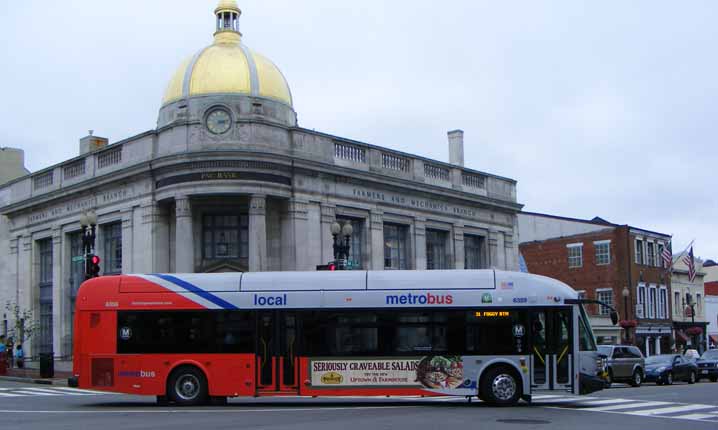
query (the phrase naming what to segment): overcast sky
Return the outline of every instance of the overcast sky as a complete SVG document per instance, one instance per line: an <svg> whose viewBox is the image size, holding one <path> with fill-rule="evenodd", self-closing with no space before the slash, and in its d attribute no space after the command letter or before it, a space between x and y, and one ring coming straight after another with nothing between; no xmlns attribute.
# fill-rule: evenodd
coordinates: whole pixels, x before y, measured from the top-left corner
<svg viewBox="0 0 718 430"><path fill-rule="evenodd" d="M610 221L674 235L674 253L695 239L695 255L718 259L718 213L716 135L718 112L718 8L715 2L631 1L431 1L243 0L240 24L244 43L275 61L290 82L300 126L448 162L447 131L458 128L465 130L465 166L516 179L523 210L580 218L602 217ZM114 142L154 128L163 91L179 62L212 41L214 0L34 1L0 1L0 145L24 148L27 167L34 171L78 155L78 140L90 129Z"/></svg>

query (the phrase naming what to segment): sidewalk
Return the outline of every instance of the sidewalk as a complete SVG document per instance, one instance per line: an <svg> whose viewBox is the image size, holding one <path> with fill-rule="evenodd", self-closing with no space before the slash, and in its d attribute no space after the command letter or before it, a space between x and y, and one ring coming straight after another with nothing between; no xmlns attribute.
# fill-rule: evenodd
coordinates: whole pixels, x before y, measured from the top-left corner
<svg viewBox="0 0 718 430"><path fill-rule="evenodd" d="M67 379L71 376L71 372L66 372L56 371L54 374L54 378L41 378L40 373L38 369L22 369L12 368L7 370L7 374L0 376L0 381L10 381L41 384L50 385L67 385Z"/></svg>

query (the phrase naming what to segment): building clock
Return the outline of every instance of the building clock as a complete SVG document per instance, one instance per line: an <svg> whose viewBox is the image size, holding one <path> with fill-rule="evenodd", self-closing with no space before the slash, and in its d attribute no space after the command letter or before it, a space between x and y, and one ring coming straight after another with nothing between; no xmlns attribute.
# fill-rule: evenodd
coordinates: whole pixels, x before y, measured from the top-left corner
<svg viewBox="0 0 718 430"><path fill-rule="evenodd" d="M206 121L206 125L210 132L216 134L220 134L224 133L230 129L231 123L231 119L230 115L226 110L222 109L215 109L208 114Z"/></svg>

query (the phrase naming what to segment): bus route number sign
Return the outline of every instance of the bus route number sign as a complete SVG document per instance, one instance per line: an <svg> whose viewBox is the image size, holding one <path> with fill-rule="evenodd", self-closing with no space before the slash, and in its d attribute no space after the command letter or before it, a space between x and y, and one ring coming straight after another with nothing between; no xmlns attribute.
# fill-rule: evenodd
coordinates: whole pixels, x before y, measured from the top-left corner
<svg viewBox="0 0 718 430"><path fill-rule="evenodd" d="M495 311L491 310L493 311L476 311L475 313L475 317L478 318L503 318L510 317L510 312L508 311Z"/></svg>

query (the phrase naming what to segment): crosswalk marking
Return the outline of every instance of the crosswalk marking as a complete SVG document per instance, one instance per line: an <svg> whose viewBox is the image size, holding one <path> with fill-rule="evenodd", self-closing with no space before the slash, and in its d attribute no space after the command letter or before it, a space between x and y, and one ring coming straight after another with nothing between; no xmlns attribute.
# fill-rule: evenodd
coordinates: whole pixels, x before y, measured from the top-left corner
<svg viewBox="0 0 718 430"><path fill-rule="evenodd" d="M697 413L693 414L688 414L686 415L672 416L668 418L691 420L704 420L714 418L716 418L716 413L706 413L708 414L700 413Z"/></svg>
<svg viewBox="0 0 718 430"><path fill-rule="evenodd" d="M84 389L80 389L69 387L59 386L55 386L54 385L53 390L58 390L70 392L74 392L86 394L95 394L100 395L117 394L115 393L109 392L99 391Z"/></svg>
<svg viewBox="0 0 718 430"><path fill-rule="evenodd" d="M615 405L603 406L595 407L581 408L582 410L597 411L617 411L623 409L635 409L656 406L668 405L672 403L667 402L657 401L641 401L643 402L630 403Z"/></svg>
<svg viewBox="0 0 718 430"><path fill-rule="evenodd" d="M21 394L7 393L1 393L0 391L0 397L18 397L25 396Z"/></svg>
<svg viewBox="0 0 718 430"><path fill-rule="evenodd" d="M17 393L24 394L40 396L56 396L63 395L60 393L49 393L34 391L18 390L16 390L12 393Z"/></svg>
<svg viewBox="0 0 718 430"><path fill-rule="evenodd" d="M585 401L581 400L581 405L596 406L613 404L620 403L624 403L628 401L630 401L626 399L617 398L615 399L609 399L597 400Z"/></svg>
<svg viewBox="0 0 718 430"><path fill-rule="evenodd" d="M78 396L93 395L88 393L89 394L74 392L59 392L54 389L45 389L41 388L27 387L29 388L24 388L24 390L42 393L50 393L53 395L65 395Z"/></svg>
<svg viewBox="0 0 718 430"><path fill-rule="evenodd" d="M626 412L626 414L644 416L659 415L664 414L668 414L680 412L685 412L703 409L711 409L716 407L715 406L709 405L692 404L694 405L684 405L669 407L653 409L638 411Z"/></svg>

